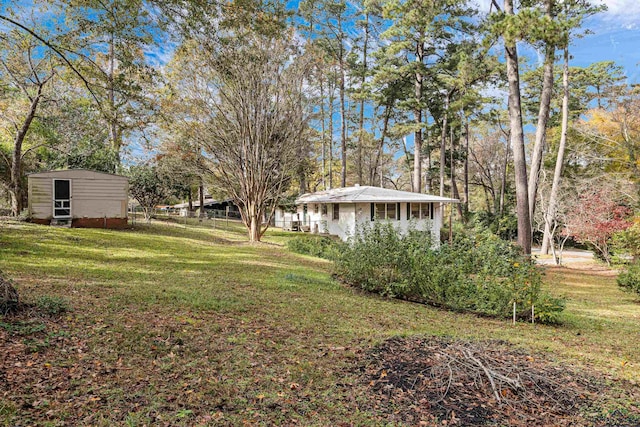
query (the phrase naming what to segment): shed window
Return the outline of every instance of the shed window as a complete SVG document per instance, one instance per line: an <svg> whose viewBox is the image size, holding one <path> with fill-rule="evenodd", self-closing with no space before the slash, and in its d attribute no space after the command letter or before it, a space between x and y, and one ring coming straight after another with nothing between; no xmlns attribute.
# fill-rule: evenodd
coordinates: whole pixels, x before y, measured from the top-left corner
<svg viewBox="0 0 640 427"><path fill-rule="evenodd" d="M326 204L322 204L321 209L321 214L323 215L327 215L327 206Z"/></svg>
<svg viewBox="0 0 640 427"><path fill-rule="evenodd" d="M433 219L433 208L431 203L410 203L410 218L417 219Z"/></svg>
<svg viewBox="0 0 640 427"><path fill-rule="evenodd" d="M339 212L339 204L333 204L333 217L332 215L333 220L339 220L340 217Z"/></svg>
<svg viewBox="0 0 640 427"><path fill-rule="evenodd" d="M394 220L399 219L399 207L398 209L399 204L395 203L375 203L375 218L379 219Z"/></svg>
<svg viewBox="0 0 640 427"><path fill-rule="evenodd" d="M317 204L314 204L314 214L318 214L319 210L319 204L315 203Z"/></svg>

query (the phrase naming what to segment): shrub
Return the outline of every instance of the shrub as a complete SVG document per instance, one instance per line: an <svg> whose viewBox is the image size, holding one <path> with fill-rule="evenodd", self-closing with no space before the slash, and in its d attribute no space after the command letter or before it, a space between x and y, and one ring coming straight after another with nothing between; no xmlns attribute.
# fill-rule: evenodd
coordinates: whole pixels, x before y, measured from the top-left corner
<svg viewBox="0 0 640 427"><path fill-rule="evenodd" d="M618 285L628 291L636 293L640 295L640 262L635 262L630 265L618 275L617 280Z"/></svg>
<svg viewBox="0 0 640 427"><path fill-rule="evenodd" d="M13 284L12 281L4 277L0 271L0 315L4 315L17 310L19 306L19 297L18 293Z"/></svg>
<svg viewBox="0 0 640 427"><path fill-rule="evenodd" d="M613 245L614 249L619 250L631 256L634 261L640 259L640 217L634 217L632 220L632 224L628 229L617 232L613 236Z"/></svg>
<svg viewBox="0 0 640 427"><path fill-rule="evenodd" d="M349 244L345 246L336 261L336 274L342 281L365 290L388 296L401 298L459 311L465 311L498 317L511 317L515 300L518 311L517 316L521 319L531 319L531 305L535 306L536 320L547 323L558 322L558 315L564 307L564 301L546 294L541 290L542 278L540 269L522 256L518 247L488 232L472 236L458 235L451 244L434 245L429 234L413 230L401 237L390 224L377 223L372 227L361 227Z"/></svg>
<svg viewBox="0 0 640 427"><path fill-rule="evenodd" d="M344 243L334 240L326 236L310 235L301 235L293 238L288 241L287 244L288 249L296 253L314 256L331 260L336 258L337 253L340 251L340 246L344 245Z"/></svg>
<svg viewBox="0 0 640 427"><path fill-rule="evenodd" d="M65 298L54 296L49 296L45 295L38 298L36 302L38 309L47 314L53 316L66 312L70 310L70 306L68 302Z"/></svg>

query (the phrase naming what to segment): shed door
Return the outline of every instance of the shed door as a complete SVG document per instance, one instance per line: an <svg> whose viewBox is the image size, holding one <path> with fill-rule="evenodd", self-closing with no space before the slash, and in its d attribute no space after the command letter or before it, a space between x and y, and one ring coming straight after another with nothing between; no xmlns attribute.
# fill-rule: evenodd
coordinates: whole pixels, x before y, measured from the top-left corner
<svg viewBox="0 0 640 427"><path fill-rule="evenodd" d="M53 181L54 189L53 196L54 194L53 205L53 214L54 218L71 218L71 180L65 180L55 179Z"/></svg>

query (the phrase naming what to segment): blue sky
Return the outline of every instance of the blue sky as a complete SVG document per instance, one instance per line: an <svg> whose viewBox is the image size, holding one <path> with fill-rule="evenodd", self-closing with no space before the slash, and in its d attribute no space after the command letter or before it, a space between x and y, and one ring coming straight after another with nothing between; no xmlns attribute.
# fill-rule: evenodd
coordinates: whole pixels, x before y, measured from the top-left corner
<svg viewBox="0 0 640 427"><path fill-rule="evenodd" d="M584 25L594 33L575 41L571 53L574 57L570 65L585 66L598 61L612 60L624 67L629 83L640 83L640 0L605 0L609 10L589 19Z"/></svg>
<svg viewBox="0 0 640 427"><path fill-rule="evenodd" d="M585 23L584 28L588 28L593 33L574 41L571 51L572 57L571 66L587 66L595 62L611 60L624 67L630 83L640 83L640 0L590 0L595 4L604 4L608 7L607 11L590 18ZM174 46L170 44L153 51L151 61L163 63L169 59L173 51ZM7 6L19 4L23 6L31 4L31 0L0 0L0 11L4 12ZM482 11L488 11L491 0L474 0ZM522 49L521 55L535 59L537 53L529 49ZM284 0L289 8L296 8L299 0ZM0 23L0 31L6 26ZM25 10L30 11L29 6ZM498 4L503 2L498 0Z"/></svg>
<svg viewBox="0 0 640 427"><path fill-rule="evenodd" d="M584 22L583 29L589 29L593 34L587 34L583 38L574 40L570 50L572 57L569 65L584 67L596 62L611 60L624 67L629 83L640 83L640 0L590 0L594 4L605 4L608 10L590 18ZM488 8L489 0L476 0L483 10ZM525 48L520 53L531 57L537 53Z"/></svg>

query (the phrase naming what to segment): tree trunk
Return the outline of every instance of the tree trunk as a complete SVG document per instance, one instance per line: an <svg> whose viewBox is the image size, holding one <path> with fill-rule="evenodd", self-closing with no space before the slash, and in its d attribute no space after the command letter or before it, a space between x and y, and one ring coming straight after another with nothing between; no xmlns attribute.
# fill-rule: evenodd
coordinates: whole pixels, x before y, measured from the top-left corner
<svg viewBox="0 0 640 427"><path fill-rule="evenodd" d="M346 187L347 167L347 128L346 117L345 94L346 87L345 78L344 55L344 49L341 43L340 50L340 56L339 60L340 70L340 84L339 88L340 106L341 134L341 187ZM338 26L342 29L340 21Z"/></svg>
<svg viewBox="0 0 640 427"><path fill-rule="evenodd" d="M429 136L427 136L426 141L426 152L427 158L426 160L427 170L425 174L425 192L430 195L432 190L433 185L432 184L432 179L431 172L432 168L431 145Z"/></svg>
<svg viewBox="0 0 640 427"><path fill-rule="evenodd" d="M120 164L121 137L118 127L118 121L115 100L115 37L113 32L110 37L108 56L109 65L108 74L108 82L107 86L108 94L108 132L112 147L116 156L116 161L118 165Z"/></svg>
<svg viewBox="0 0 640 427"><path fill-rule="evenodd" d="M11 201L11 210L12 216L18 216L24 208L23 203L24 193L22 179L22 147L26 136L34 119L41 98L44 83L40 83L36 95L32 98L28 113L22 125L18 130L15 137L11 165L11 176L9 188L9 193Z"/></svg>
<svg viewBox="0 0 640 427"><path fill-rule="evenodd" d="M547 123L549 118L550 104L553 90L554 76L555 47L547 43L545 54L545 59L543 73L543 84L540 99L540 103L536 130L534 147L531 156L531 167L528 184L529 214L533 226L537 191L539 183L539 178L546 138ZM547 17L552 18L552 14L553 0L546 0L545 5Z"/></svg>
<svg viewBox="0 0 640 427"><path fill-rule="evenodd" d="M557 207L557 195L559 190L564 162L564 155L566 144L568 126L569 82L568 69L569 71L569 61L568 44L564 49L563 82L562 120L561 127L561 136L559 145L552 186L545 218L545 227L541 251L542 254L548 254L549 246L553 244L553 238L551 224L555 219Z"/></svg>
<svg viewBox="0 0 640 427"><path fill-rule="evenodd" d="M388 104L385 108L383 126L377 151L374 166L372 169L370 179L370 185L374 185L376 181L376 173L379 173L380 183L382 183L382 179L383 173L382 169L381 160L383 154L385 137L388 130L388 126L390 118L391 112L391 108Z"/></svg>
<svg viewBox="0 0 640 427"><path fill-rule="evenodd" d="M453 170L452 169L451 176L451 181L453 197L454 198L459 200L460 196L458 188ZM458 203L457 202L456 207L460 220L464 220L464 217L462 207L462 203Z"/></svg>
<svg viewBox="0 0 640 427"><path fill-rule="evenodd" d="M449 99L449 95L448 91L445 100L445 104L444 113L442 121L441 137L440 152L440 182L439 193L440 197L444 197L445 189L445 178L446 156L446 139L448 120Z"/></svg>
<svg viewBox="0 0 640 427"><path fill-rule="evenodd" d="M506 194L507 176L508 165L509 161L510 147L509 148L510 135L511 134L507 133L507 142L505 146L505 152L503 165L502 170L501 183L500 190L499 213L500 217L504 214Z"/></svg>
<svg viewBox="0 0 640 427"><path fill-rule="evenodd" d="M200 205L199 213L198 217L200 222L203 220L204 216L204 184L201 179L199 186L199 207Z"/></svg>
<svg viewBox="0 0 640 427"><path fill-rule="evenodd" d="M359 117L359 131L357 152L358 174L358 183L363 185L363 154L364 132L364 114L365 100L363 94L361 94ZM363 44L363 69L361 79L361 91L364 91L364 87L366 82L367 58L369 30L369 14L364 15L366 20L365 25L365 36Z"/></svg>
<svg viewBox="0 0 640 427"><path fill-rule="evenodd" d="M465 211L469 213L469 171L468 167L469 147L469 121L466 117L465 126L465 147L464 170L464 195Z"/></svg>
<svg viewBox="0 0 640 427"><path fill-rule="evenodd" d="M250 217L249 240L251 242L259 242L261 237L260 228L260 221L256 214L255 213L251 213Z"/></svg>
<svg viewBox="0 0 640 427"><path fill-rule="evenodd" d="M416 106L414 108L414 120L416 125L416 129L414 132L414 168L412 188L413 192L420 193L422 189L422 163L421 159L422 143L422 109L421 105L422 97L422 93L423 77L420 69L417 69L415 76L415 85L414 89ZM416 62L422 64L424 53L424 45L422 42L418 42L416 48Z"/></svg>
<svg viewBox="0 0 640 427"><path fill-rule="evenodd" d="M329 142L328 146L329 150L329 178L328 189L332 189L333 183L333 130L333 119L335 95L335 85L330 93L329 98L329 133Z"/></svg>
<svg viewBox="0 0 640 427"><path fill-rule="evenodd" d="M505 54L507 66L507 75L509 90L509 101L508 106L510 122L510 134L513 151L516 193L516 207L518 227L518 244L522 249L525 256L531 256L531 223L529 215L528 187L522 118L517 49L515 41L509 41L505 39ZM507 15L514 15L512 0L504 0L504 10Z"/></svg>
<svg viewBox="0 0 640 427"><path fill-rule="evenodd" d="M324 79L320 78L320 99L321 121L322 143L322 164L321 168L322 172L322 180L323 190L327 190L326 175L326 137L325 122L326 118L324 104L324 91L323 80Z"/></svg>
<svg viewBox="0 0 640 427"><path fill-rule="evenodd" d="M450 127L450 141L451 145L450 158L450 175L452 190L452 195L454 199L460 200L459 192L455 178L455 166L454 153L455 149L454 142L453 127ZM461 221L464 219L462 209L462 204L457 202L456 207L459 217ZM450 208L453 209L453 206Z"/></svg>
<svg viewBox="0 0 640 427"><path fill-rule="evenodd" d="M415 187L414 180L414 175L410 173L411 171L410 154L409 149L407 145L407 138L403 136L402 142L403 140L403 147L406 161L407 171L409 172L410 184L412 191ZM395 184L393 185L397 187Z"/></svg>

